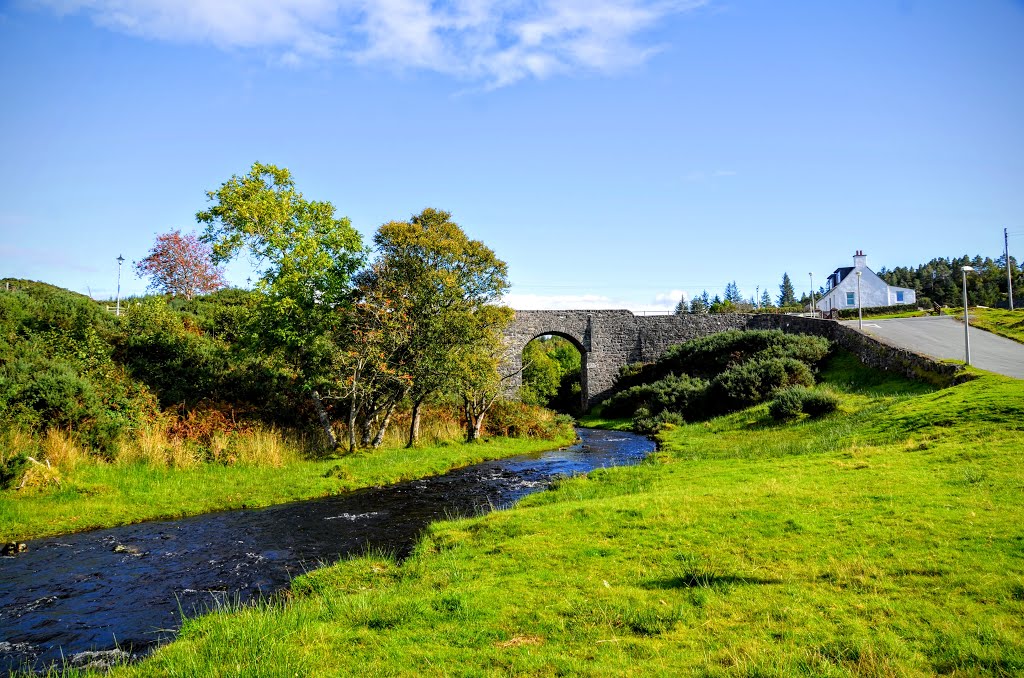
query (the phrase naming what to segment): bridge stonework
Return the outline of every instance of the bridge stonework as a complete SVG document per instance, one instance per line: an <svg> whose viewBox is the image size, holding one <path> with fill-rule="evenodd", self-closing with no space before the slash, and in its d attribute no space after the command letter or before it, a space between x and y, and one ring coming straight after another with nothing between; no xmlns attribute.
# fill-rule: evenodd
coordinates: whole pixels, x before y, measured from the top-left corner
<svg viewBox="0 0 1024 678"><path fill-rule="evenodd" d="M581 353L582 406L586 409L601 401L609 394L621 367L631 363L653 361L671 345L729 329L747 329L751 316L735 314L707 315L665 315L637 316L627 310L526 310L515 312L514 321L505 332L508 348L505 368L515 373L508 383L509 392L515 393L521 384L522 351L531 340L544 335L562 336L572 342Z"/></svg>

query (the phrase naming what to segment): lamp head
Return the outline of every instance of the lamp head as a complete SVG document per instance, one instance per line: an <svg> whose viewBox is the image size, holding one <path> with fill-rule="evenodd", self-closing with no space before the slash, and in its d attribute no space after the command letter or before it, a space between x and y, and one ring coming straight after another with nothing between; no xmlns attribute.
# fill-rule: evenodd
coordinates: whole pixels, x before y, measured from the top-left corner
<svg viewBox="0 0 1024 678"><path fill-rule="evenodd" d="M119 254L118 258L116 259L120 266L122 264L125 259Z"/></svg>
<svg viewBox="0 0 1024 678"><path fill-rule="evenodd" d="M962 267L962 270L966 272L975 272L973 271L977 270L970 266L966 265Z"/></svg>

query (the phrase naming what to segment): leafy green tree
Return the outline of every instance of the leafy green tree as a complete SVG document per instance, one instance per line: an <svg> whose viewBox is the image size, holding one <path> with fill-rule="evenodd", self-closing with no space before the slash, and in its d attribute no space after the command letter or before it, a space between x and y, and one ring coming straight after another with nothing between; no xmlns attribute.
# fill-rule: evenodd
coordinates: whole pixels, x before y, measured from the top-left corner
<svg viewBox="0 0 1024 678"><path fill-rule="evenodd" d="M794 287L787 273L784 273L781 283L779 287L780 293L778 299L778 306L783 307L792 306L797 304Z"/></svg>
<svg viewBox="0 0 1024 678"><path fill-rule="evenodd" d="M501 367L507 363L505 345L502 333L515 316L512 310L503 306L487 304L479 307L469 314L470 322L465 325L464 340L455 348L455 383L462 400L467 442L474 442L479 439L486 415L493 405L503 393L509 380L515 376L514 372L501 372Z"/></svg>
<svg viewBox="0 0 1024 678"><path fill-rule="evenodd" d="M427 400L457 383L459 370L469 364L458 350L468 342L494 340L476 326L483 308L495 303L508 288L507 265L480 241L470 239L446 211L429 208L405 222L395 221L382 225L373 239L378 253L375 275L393 288L395 303L410 323L409 340L402 355L405 370L410 375L408 397L412 404L409 446L418 442L421 407Z"/></svg>
<svg viewBox="0 0 1024 678"><path fill-rule="evenodd" d="M523 352L523 365L522 386L520 390L520 399L527 404L546 406L553 397L557 395L560 386L561 372L559 363L553 359L543 345L543 340L539 339L529 342Z"/></svg>
<svg viewBox="0 0 1024 678"><path fill-rule="evenodd" d="M317 390L336 383L337 374L333 373L336 347L333 339L339 336L337 310L351 305L351 281L364 259L361 237L347 218L337 216L331 202L306 200L297 188L289 170L255 162L247 176L233 176L216 190L206 192L212 205L195 216L206 227L201 239L212 246L214 264L225 262L245 252L261 267L255 288L256 304L252 335L262 349L280 358L293 372L299 390L311 396L323 423L328 422ZM334 444L334 434L326 424L325 432Z"/></svg>

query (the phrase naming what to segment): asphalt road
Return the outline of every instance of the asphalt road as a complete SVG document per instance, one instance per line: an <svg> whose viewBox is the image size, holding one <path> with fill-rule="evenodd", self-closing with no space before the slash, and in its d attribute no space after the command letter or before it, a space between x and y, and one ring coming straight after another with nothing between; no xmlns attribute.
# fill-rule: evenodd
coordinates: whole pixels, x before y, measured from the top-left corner
<svg viewBox="0 0 1024 678"><path fill-rule="evenodd" d="M909 349L915 352L939 358L964 360L965 354L964 325L950 316L932 316L926 317L877 320L864 320L863 331L891 344ZM1024 380L1024 344L1019 343L976 328L972 326L970 330L971 364L978 368ZM857 321L843 321L847 325L857 328Z"/></svg>

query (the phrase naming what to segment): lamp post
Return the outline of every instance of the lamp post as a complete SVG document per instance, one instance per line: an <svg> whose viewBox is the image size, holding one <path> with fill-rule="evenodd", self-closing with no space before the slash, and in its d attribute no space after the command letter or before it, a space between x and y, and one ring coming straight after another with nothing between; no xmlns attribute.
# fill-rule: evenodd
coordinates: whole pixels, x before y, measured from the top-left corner
<svg viewBox="0 0 1024 678"><path fill-rule="evenodd" d="M863 330L862 306L861 293L861 283L862 271L856 271L857 281L857 294L858 316L858 324L859 330Z"/></svg>
<svg viewBox="0 0 1024 678"><path fill-rule="evenodd" d="M117 292L116 297L116 316L120 316L120 281L122 264L125 259L119 254L117 259L118 265Z"/></svg>
<svg viewBox="0 0 1024 678"><path fill-rule="evenodd" d="M813 273L809 271L810 283L810 311L813 316L815 313L815 305L813 283Z"/></svg>
<svg viewBox="0 0 1024 678"><path fill-rule="evenodd" d="M969 266L962 266L963 278L963 289L964 311L965 343L965 361L968 366L971 365L971 361L969 335L969 317L967 293L967 288L966 283L967 273L976 270Z"/></svg>

